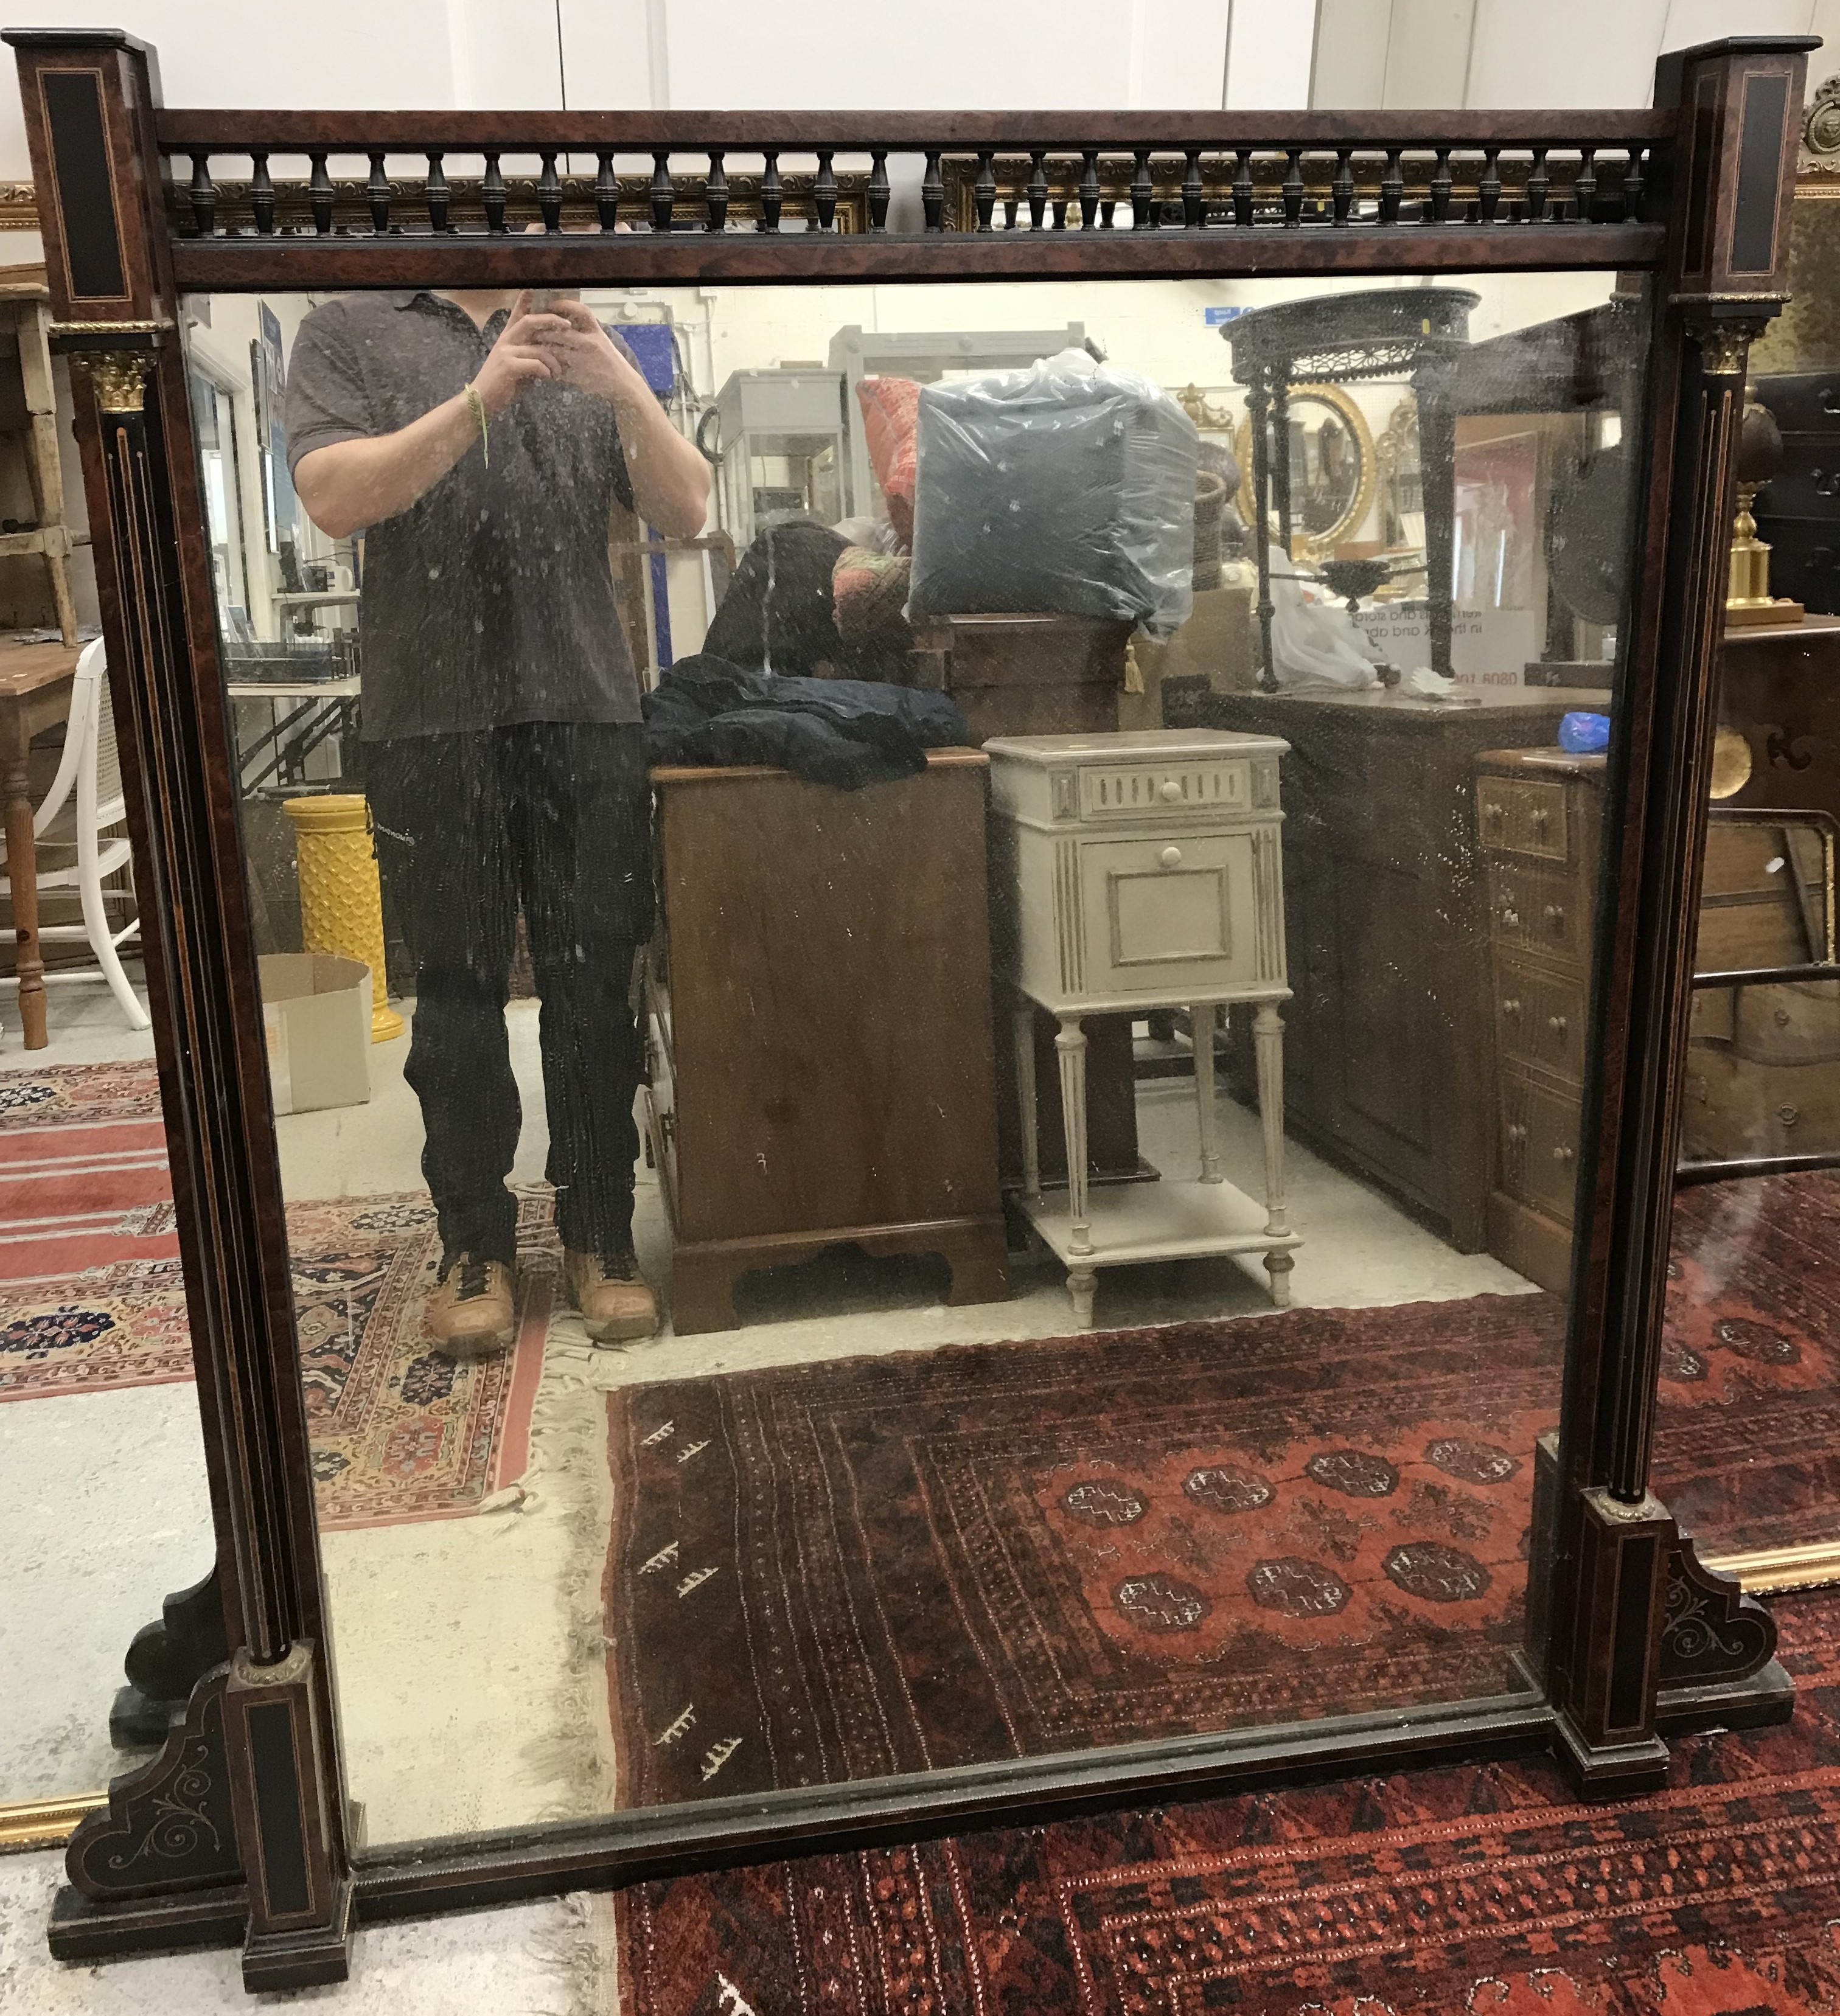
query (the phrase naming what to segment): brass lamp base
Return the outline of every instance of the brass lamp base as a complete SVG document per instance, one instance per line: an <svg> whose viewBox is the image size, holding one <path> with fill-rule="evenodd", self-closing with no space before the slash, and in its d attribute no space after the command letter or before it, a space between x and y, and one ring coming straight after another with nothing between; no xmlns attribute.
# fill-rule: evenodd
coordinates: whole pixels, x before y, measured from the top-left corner
<svg viewBox="0 0 1840 2016"><path fill-rule="evenodd" d="M1804 606L1788 598L1739 602L1728 600L1725 605L1727 628L1797 625L1804 620L1806 612Z"/></svg>
<svg viewBox="0 0 1840 2016"><path fill-rule="evenodd" d="M1797 625L1805 619L1805 607L1791 599L1771 597L1769 582L1770 545L1759 538L1752 507L1760 484L1740 483L1737 487L1738 505L1730 555L1726 622L1728 628Z"/></svg>

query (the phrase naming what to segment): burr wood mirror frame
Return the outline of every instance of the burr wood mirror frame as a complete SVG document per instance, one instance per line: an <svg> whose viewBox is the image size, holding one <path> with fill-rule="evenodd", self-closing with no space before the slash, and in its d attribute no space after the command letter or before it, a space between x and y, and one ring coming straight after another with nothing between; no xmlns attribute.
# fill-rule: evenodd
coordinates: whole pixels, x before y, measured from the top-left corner
<svg viewBox="0 0 1840 2016"><path fill-rule="evenodd" d="M1296 1773L1547 1742L1588 1790L1625 1792L1659 1782L1670 1730L1788 1712L1768 1615L1705 1569L1647 1481L1736 445L1748 342L1781 307L1807 38L1729 40L1665 57L1651 110L1520 113L892 114L232 111L164 108L152 52L114 31L13 31L59 345L80 365L77 420L146 915L149 974L219 1546L203 1643L222 1633L161 1753L75 1833L51 1939L73 1960L182 1942L241 1942L252 1989L339 1978L355 1917L410 1914L686 1869ZM1541 1446L1525 1701L1224 1735L608 1818L376 1859L353 1854L338 1746L278 1168L178 309L184 293L382 286L1470 273L1545 268L1622 272L1645 283L1648 369L1626 671L1615 704L1593 1025L1561 1431ZM891 156L920 160L918 229L891 232ZM860 230L837 229L840 190L866 160ZM747 173L754 226L736 229L729 163ZM592 185L563 182L557 160L596 159ZM445 160L484 157L477 182L447 181ZM368 161L360 198L333 166Z"/></svg>

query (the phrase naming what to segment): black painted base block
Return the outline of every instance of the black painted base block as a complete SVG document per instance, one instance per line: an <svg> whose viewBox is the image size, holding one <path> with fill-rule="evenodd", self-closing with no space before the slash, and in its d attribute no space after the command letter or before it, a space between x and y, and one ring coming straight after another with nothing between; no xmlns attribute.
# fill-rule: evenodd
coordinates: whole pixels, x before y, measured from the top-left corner
<svg viewBox="0 0 1840 2016"><path fill-rule="evenodd" d="M247 1916L247 1890L240 1885L182 1895L167 1893L138 1899L95 1902L70 1885L61 1886L55 1898L48 1930L49 1949L60 1961L79 1963L211 1946L236 1946L243 1939Z"/></svg>
<svg viewBox="0 0 1840 2016"><path fill-rule="evenodd" d="M1657 1724L1663 1733L1672 1738L1704 1730L1748 1729L1784 1724L1792 1718L1795 1695L1795 1681L1779 1661L1773 1658L1760 1672L1742 1680L1718 1684L1665 1688L1658 1697Z"/></svg>

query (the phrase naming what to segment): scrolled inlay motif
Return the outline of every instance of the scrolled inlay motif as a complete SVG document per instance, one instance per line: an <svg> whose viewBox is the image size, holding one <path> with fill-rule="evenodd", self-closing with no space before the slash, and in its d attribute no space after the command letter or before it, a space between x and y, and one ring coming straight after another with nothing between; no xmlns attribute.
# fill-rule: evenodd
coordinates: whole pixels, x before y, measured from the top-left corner
<svg viewBox="0 0 1840 2016"><path fill-rule="evenodd" d="M145 1766L114 1781L107 1808L92 1815L74 1834L66 1856L72 1884L85 1895L96 1900L185 1889L219 1887L236 1882L242 1873L236 1836L223 1726L223 1696L226 1669L219 1666L198 1683L183 1723L175 1725L159 1755Z"/></svg>
<svg viewBox="0 0 1840 2016"><path fill-rule="evenodd" d="M1662 1687L1707 1684L1742 1679L1760 1671L1774 1655L1777 1636L1774 1621L1763 1607L1745 1596L1736 1579L1713 1572L1700 1564L1691 1541L1682 1539L1669 1554L1660 1655L1660 1679Z"/></svg>

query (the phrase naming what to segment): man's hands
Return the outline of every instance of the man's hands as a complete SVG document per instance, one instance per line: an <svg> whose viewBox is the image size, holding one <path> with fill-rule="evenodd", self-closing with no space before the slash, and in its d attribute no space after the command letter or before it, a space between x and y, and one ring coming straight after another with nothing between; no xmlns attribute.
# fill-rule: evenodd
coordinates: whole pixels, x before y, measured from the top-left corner
<svg viewBox="0 0 1840 2016"><path fill-rule="evenodd" d="M510 315L474 382L488 417L495 417L517 399L528 385L561 376L557 360L545 345L557 333L572 333L571 324L556 314L531 312L530 291L519 293Z"/></svg>
<svg viewBox="0 0 1840 2016"><path fill-rule="evenodd" d="M547 315L527 317L527 322L544 325L535 340L556 379L601 397L619 409L640 401L652 403L652 394L643 376L618 347L592 310L579 301L558 299Z"/></svg>

